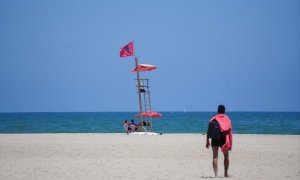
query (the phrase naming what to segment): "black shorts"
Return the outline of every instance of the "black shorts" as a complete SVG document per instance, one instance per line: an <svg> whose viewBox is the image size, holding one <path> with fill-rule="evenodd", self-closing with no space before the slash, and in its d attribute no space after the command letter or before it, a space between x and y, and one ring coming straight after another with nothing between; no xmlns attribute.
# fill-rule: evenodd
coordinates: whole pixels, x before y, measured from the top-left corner
<svg viewBox="0 0 300 180"><path fill-rule="evenodd" d="M219 139L212 139L211 144L213 146L217 146L221 147L225 144L226 140L225 136L221 136L221 138Z"/></svg>

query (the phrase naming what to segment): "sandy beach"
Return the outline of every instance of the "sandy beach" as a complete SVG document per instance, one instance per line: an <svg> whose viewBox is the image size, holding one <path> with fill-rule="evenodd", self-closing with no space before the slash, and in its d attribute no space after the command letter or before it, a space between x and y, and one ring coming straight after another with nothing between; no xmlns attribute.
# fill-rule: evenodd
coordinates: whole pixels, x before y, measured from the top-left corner
<svg viewBox="0 0 300 180"><path fill-rule="evenodd" d="M118 134L0 134L0 179L6 180L15 179L104 179L142 179L146 180L161 179L183 179L192 180L213 178L212 159L212 154L211 149L205 149L205 136L200 134L165 134L157 136L134 135ZM233 149L230 154L230 165L229 172L232 177L229 179L238 179L245 180L260 179L267 180L300 179L300 136L288 135L234 135ZM219 152L219 176L223 178L223 155Z"/></svg>

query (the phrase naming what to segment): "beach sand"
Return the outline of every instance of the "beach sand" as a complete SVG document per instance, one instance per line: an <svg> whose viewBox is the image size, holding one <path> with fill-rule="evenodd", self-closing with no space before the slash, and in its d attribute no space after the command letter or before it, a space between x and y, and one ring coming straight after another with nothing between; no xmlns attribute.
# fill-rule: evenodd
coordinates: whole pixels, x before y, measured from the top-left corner
<svg viewBox="0 0 300 180"><path fill-rule="evenodd" d="M157 136L114 134L0 134L0 179L6 180L15 179L28 179L32 180L37 179L49 180L58 179L99 179L104 180L135 179L152 180L163 179L167 180L180 179L185 180L208 179L213 178L212 157L212 150L205 148L205 135L197 134L165 134ZM229 179L253 180L256 179L269 180L300 179L300 136L288 135L233 135L233 149L230 153L230 161L229 174L233 176ZM224 169L223 160L223 155L219 151L219 176L223 178Z"/></svg>

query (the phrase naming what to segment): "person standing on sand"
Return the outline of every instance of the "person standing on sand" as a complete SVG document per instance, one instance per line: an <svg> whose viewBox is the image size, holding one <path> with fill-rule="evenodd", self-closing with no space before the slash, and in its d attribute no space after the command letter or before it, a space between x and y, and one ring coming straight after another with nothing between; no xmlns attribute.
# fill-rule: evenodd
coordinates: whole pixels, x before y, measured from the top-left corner
<svg viewBox="0 0 300 180"><path fill-rule="evenodd" d="M127 120L125 120L123 124L123 126L127 134L129 134L129 131L131 131L131 128Z"/></svg>
<svg viewBox="0 0 300 180"><path fill-rule="evenodd" d="M232 148L232 129L231 122L230 118L226 115L225 114L225 106L223 105L219 105L218 108L218 114L214 116L210 119L207 133L206 148L209 148L210 144L209 139L212 138L211 142L213 154L213 167L215 175L215 177L218 177L218 152L220 146L224 156L224 177L229 177L228 173L229 163L229 152Z"/></svg>

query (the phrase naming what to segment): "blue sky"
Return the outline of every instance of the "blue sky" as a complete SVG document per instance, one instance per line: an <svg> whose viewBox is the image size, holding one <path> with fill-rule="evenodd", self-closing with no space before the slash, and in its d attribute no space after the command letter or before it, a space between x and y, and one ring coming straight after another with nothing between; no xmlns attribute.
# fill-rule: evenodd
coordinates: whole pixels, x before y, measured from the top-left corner
<svg viewBox="0 0 300 180"><path fill-rule="evenodd" d="M47 0L41 1L1 0L0 8L0 112L97 111L138 111L138 98L135 85L135 74L128 71L134 67L134 58L119 58L119 48L134 39L136 52L140 62L157 65L157 70L141 74L150 79L153 110L160 111L215 111L218 104L224 104L228 111L300 111L300 1L294 0L255 0L251 1L241 0L218 1L212 0L170 0L162 1L158 0L148 1L133 0L123 1L101 1Z"/></svg>

